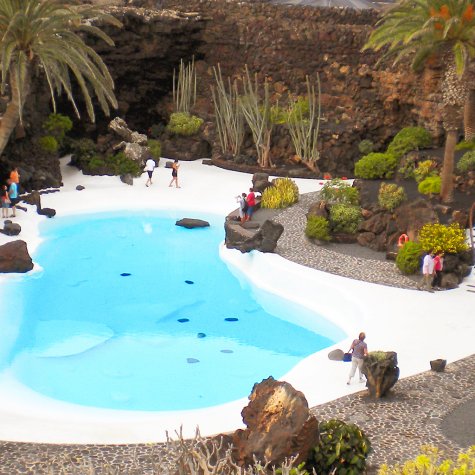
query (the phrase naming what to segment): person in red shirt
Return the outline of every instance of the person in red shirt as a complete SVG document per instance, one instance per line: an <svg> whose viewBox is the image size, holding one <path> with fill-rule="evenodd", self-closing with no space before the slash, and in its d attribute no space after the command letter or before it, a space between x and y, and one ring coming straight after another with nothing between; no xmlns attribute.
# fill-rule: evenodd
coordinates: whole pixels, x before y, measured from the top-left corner
<svg viewBox="0 0 475 475"><path fill-rule="evenodd" d="M251 219L252 215L254 211L254 209L256 205L256 200L253 188L250 188L246 198L246 200L248 207L246 213L246 221L252 220Z"/></svg>
<svg viewBox="0 0 475 475"><path fill-rule="evenodd" d="M433 287L440 288L442 276L443 264L443 258L444 254L442 251L438 251L440 252L437 252L434 258L434 278L432 284Z"/></svg>

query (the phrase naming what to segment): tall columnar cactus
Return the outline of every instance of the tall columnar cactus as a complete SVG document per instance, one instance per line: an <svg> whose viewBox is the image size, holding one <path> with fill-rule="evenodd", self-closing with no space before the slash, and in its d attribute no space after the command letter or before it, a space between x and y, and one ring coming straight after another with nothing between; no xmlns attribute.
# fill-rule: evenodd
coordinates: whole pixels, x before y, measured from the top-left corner
<svg viewBox="0 0 475 475"><path fill-rule="evenodd" d="M196 101L197 80L195 67L194 58L186 66L181 58L179 69L177 75L175 69L173 72L173 99L175 107L175 112L181 112L189 114Z"/></svg>

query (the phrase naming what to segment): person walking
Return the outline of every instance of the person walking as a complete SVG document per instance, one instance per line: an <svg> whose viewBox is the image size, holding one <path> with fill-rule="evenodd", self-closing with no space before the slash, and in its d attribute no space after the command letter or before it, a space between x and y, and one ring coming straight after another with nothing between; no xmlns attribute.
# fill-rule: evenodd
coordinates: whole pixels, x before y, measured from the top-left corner
<svg viewBox="0 0 475 475"><path fill-rule="evenodd" d="M246 193L242 193L242 194L236 197L237 200L239 204L239 213L240 221L241 223L245 221L246 215L246 214L248 207L246 199L247 195Z"/></svg>
<svg viewBox="0 0 475 475"><path fill-rule="evenodd" d="M10 180L15 183L16 183L17 186L17 188L20 182L20 176L19 171L17 167L14 167L10 174Z"/></svg>
<svg viewBox="0 0 475 475"><path fill-rule="evenodd" d="M247 221L251 220L256 204L256 200L254 191L252 187L251 187L248 194L247 195L246 201L248 206L246 213L245 221Z"/></svg>
<svg viewBox="0 0 475 475"><path fill-rule="evenodd" d="M8 218L8 210L10 206L10 200L8 191L8 187L6 185L2 185L1 194L1 200L2 214L2 218Z"/></svg>
<svg viewBox="0 0 475 475"><path fill-rule="evenodd" d="M146 186L148 187L153 184L152 183L152 177L155 167L156 169L156 164L154 160L150 157L146 160L145 169L148 175L148 178L146 182Z"/></svg>
<svg viewBox="0 0 475 475"><path fill-rule="evenodd" d="M432 286L438 290L440 290L442 275L443 266L444 254L442 251L438 251L440 252L437 252L434 258L434 277L432 282Z"/></svg>
<svg viewBox="0 0 475 475"><path fill-rule="evenodd" d="M12 213L11 217L16 217L16 204L17 204L19 200L18 195L18 185L10 179L7 181L9 187L8 192L11 204Z"/></svg>
<svg viewBox="0 0 475 475"><path fill-rule="evenodd" d="M358 338L353 341L349 350L350 353L352 353L351 367L348 380L346 385L351 385L351 380L356 372L356 368L358 368L359 374L359 382L364 382L362 371L364 357L368 355L367 345L364 341L366 337L365 333L361 332L358 337Z"/></svg>
<svg viewBox="0 0 475 475"><path fill-rule="evenodd" d="M429 292L433 292L432 286L432 282L434 277L434 255L432 250L426 254L423 260L422 268L423 278L423 288Z"/></svg>
<svg viewBox="0 0 475 475"><path fill-rule="evenodd" d="M172 179L169 185L170 188L174 182L175 184L176 188L180 188L179 184L178 183L178 169L180 166L177 159L175 159L172 165Z"/></svg>

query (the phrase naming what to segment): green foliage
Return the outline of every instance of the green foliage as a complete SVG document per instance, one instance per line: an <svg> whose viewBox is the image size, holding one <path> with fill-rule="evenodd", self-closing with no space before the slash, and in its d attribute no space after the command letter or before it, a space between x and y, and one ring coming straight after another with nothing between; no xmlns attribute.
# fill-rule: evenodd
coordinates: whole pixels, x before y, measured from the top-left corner
<svg viewBox="0 0 475 475"><path fill-rule="evenodd" d="M284 469L280 468L276 469L275 472L276 475L283 475L284 473L289 475L310 475L308 471L305 468L305 462L301 462L297 467L291 468L290 467L290 471L287 467L284 472ZM262 473L261 471L258 472Z"/></svg>
<svg viewBox="0 0 475 475"><path fill-rule="evenodd" d="M314 451L314 457L313 461L316 471L320 475L326 475L334 472L339 475L356 475L364 473L366 464L366 458L372 448L369 440L366 436L363 431L353 424L347 424L339 420L333 419L319 424L320 441Z"/></svg>
<svg viewBox="0 0 475 475"><path fill-rule="evenodd" d="M161 144L159 140L149 139L147 142L148 147L149 147L152 158L156 161L160 159L161 153Z"/></svg>
<svg viewBox="0 0 475 475"><path fill-rule="evenodd" d="M367 155L373 152L374 148L374 144L371 140L365 139L359 143L358 148L361 154L363 155Z"/></svg>
<svg viewBox="0 0 475 475"><path fill-rule="evenodd" d="M379 190L378 197L378 201L380 206L388 211L392 211L400 205L407 198L404 189L396 184L382 183Z"/></svg>
<svg viewBox="0 0 475 475"><path fill-rule="evenodd" d="M460 142L460 143L456 145L455 149L456 151L467 150L475 150L475 140L473 141L466 141L464 140Z"/></svg>
<svg viewBox="0 0 475 475"><path fill-rule="evenodd" d="M192 136L197 134L200 128L203 123L203 119L188 113L180 112L176 112L171 114L169 122L166 129L173 134L181 136Z"/></svg>
<svg viewBox="0 0 475 475"><path fill-rule="evenodd" d="M344 203L353 205L357 205L359 202L359 193L358 189L350 185L347 181L336 178L326 182L322 188L320 193L320 197L324 200L332 204L337 203Z"/></svg>
<svg viewBox="0 0 475 475"><path fill-rule="evenodd" d="M392 153L370 153L359 160L355 165L355 176L359 178L370 179L387 178L391 178L397 165L397 159Z"/></svg>
<svg viewBox="0 0 475 475"><path fill-rule="evenodd" d="M396 259L396 265L399 270L404 274L408 275L417 273L420 267L420 259L422 255L422 247L419 243L412 241L407 241L399 250Z"/></svg>
<svg viewBox="0 0 475 475"><path fill-rule="evenodd" d="M422 127L406 127L401 130L392 140L388 147L387 152L392 154L399 160L404 155L410 151L430 146L432 143L432 138L429 132Z"/></svg>
<svg viewBox="0 0 475 475"><path fill-rule="evenodd" d="M81 168L90 161L93 156L96 155L96 144L92 140L87 138L79 139L78 140L70 139L67 140L68 144L68 150L71 154L73 163Z"/></svg>
<svg viewBox="0 0 475 475"><path fill-rule="evenodd" d="M299 192L298 187L294 181L289 178L278 178L273 181L273 186L266 188L262 194L261 205L262 208L272 208L270 209L284 208L290 206L298 201L299 197Z"/></svg>
<svg viewBox="0 0 475 475"><path fill-rule="evenodd" d="M419 183L429 177L437 175L436 166L436 162L432 160L424 160L426 161L419 162L413 173L415 180Z"/></svg>
<svg viewBox="0 0 475 475"><path fill-rule="evenodd" d="M328 241L331 239L330 234L330 224L328 220L322 216L309 216L307 220L306 228L305 233L307 237L317 239L323 241Z"/></svg>
<svg viewBox="0 0 475 475"><path fill-rule="evenodd" d="M114 174L119 176L124 175L129 173L136 177L141 175L142 171L138 163L131 159L126 156L124 152L120 152L114 155L108 156L105 159L106 166L111 169Z"/></svg>
<svg viewBox="0 0 475 475"><path fill-rule="evenodd" d="M346 204L334 204L330 210L330 222L332 231L337 232L353 234L356 233L358 226L362 219L361 209L360 207Z"/></svg>
<svg viewBox="0 0 475 475"><path fill-rule="evenodd" d="M88 166L92 171L104 168L107 166L105 159L101 156L97 154L95 154L90 157L89 158L88 162Z"/></svg>
<svg viewBox="0 0 475 475"><path fill-rule="evenodd" d="M466 173L470 171L475 171L475 151L471 151L466 153L462 156L457 164L457 171L460 173Z"/></svg>
<svg viewBox="0 0 475 475"><path fill-rule="evenodd" d="M473 475L475 472L475 444L465 452L460 452L456 460L448 459L441 459L442 455L436 447L426 446L421 446L421 454L412 460L406 461L403 465L397 464L393 466L388 466L387 464L383 464L378 471L378 475L427 475L431 474L438 475Z"/></svg>
<svg viewBox="0 0 475 475"><path fill-rule="evenodd" d="M441 180L440 176L430 176L425 179L419 183L418 188L418 192L422 194L439 194L441 190Z"/></svg>
<svg viewBox="0 0 475 475"><path fill-rule="evenodd" d="M436 224L427 224L423 226L419 233L419 241L424 251L428 251L433 250L433 252L456 253L462 252L468 250L468 245L466 242L464 230L460 227L458 223L453 223L449 225Z"/></svg>
<svg viewBox="0 0 475 475"><path fill-rule="evenodd" d="M58 150L59 146L58 142L55 137L51 135L47 135L39 138L38 142L41 149L46 152L52 154L56 153Z"/></svg>
<svg viewBox="0 0 475 475"><path fill-rule="evenodd" d="M387 353L384 351L372 351L368 353L368 357L372 359L370 360L377 361L384 361L386 358Z"/></svg>
<svg viewBox="0 0 475 475"><path fill-rule="evenodd" d="M73 126L72 120L67 116L57 113L53 113L48 116L47 120L43 123L43 128L56 138L57 142L61 144L67 132L71 130Z"/></svg>

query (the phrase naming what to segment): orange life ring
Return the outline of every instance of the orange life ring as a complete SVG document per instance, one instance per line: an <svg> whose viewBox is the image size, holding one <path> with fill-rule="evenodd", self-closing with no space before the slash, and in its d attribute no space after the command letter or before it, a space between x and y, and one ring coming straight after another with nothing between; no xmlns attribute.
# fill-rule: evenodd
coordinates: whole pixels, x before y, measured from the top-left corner
<svg viewBox="0 0 475 475"><path fill-rule="evenodd" d="M409 241L409 238L407 234L402 234L399 236L398 243L398 247L403 247L405 243Z"/></svg>

